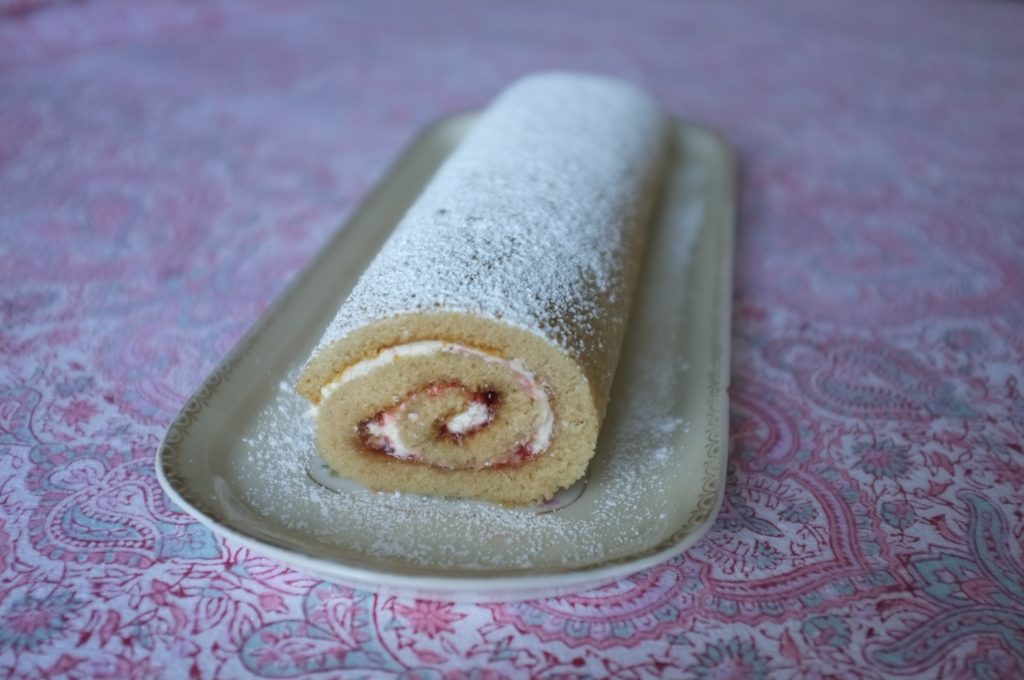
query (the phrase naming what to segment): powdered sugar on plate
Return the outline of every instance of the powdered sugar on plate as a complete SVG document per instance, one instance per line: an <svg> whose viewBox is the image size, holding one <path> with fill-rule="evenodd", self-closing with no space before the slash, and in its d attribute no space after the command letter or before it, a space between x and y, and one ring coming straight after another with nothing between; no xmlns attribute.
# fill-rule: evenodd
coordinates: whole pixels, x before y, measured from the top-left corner
<svg viewBox="0 0 1024 680"><path fill-rule="evenodd" d="M724 454L707 446L712 433L706 415L710 400L720 398L707 382L721 369L706 364L707 334L695 333L692 305L672 301L672 293L695 286L695 273L687 267L704 217L700 204L690 200L679 206L663 205L662 211L681 215L653 233L596 454L588 470L589 482L581 497L569 506L547 514L471 501L374 492L355 487L341 492L327 490L307 475L307 453L313 445L313 422L301 416L309 405L289 387L300 369L297 363L245 432L232 471L237 476L232 485L252 513L277 526L281 536L349 562L381 565L385 568L501 572L536 569L570 569L632 555L681 531L698 511L694 504L709 491L701 486L709 473L706 463ZM707 178L700 173L681 173L674 179L682 196L692 195ZM701 371L692 369L694 355L701 357Z"/></svg>
<svg viewBox="0 0 1024 680"><path fill-rule="evenodd" d="M627 419L628 426L618 434L615 454L604 456L601 489L593 495L584 513L573 512L574 505L541 515L533 509L509 508L483 502L369 491L355 486L342 491L328 490L307 475L307 453L314 444L313 424L302 416L307 404L284 381L273 399L263 408L242 440L236 487L245 489L242 499L255 513L271 519L289 532L306 534L321 543L343 547L345 553L421 566L470 569L519 569L540 565L569 567L589 563L610 553L625 553L665 531L666 510L646 502L652 491L664 496L665 469L672 461L664 452L677 450L676 435L683 423L675 413L656 414L657 394L652 394L641 419ZM625 515L636 531L606 535L606 526L620 523Z"/></svg>

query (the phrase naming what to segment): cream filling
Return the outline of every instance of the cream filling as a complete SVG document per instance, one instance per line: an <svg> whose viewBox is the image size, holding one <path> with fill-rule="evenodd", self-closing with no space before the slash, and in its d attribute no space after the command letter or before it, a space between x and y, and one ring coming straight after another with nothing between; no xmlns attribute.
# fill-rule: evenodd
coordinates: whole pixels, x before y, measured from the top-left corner
<svg viewBox="0 0 1024 680"><path fill-rule="evenodd" d="M394 450L386 454L405 460L418 460L420 455L402 440L399 425L399 418L396 412L389 411L385 413L380 424L370 421L367 425L367 431L375 437L385 438L391 445ZM404 410L404 405L399 410Z"/></svg>
<svg viewBox="0 0 1024 680"><path fill-rule="evenodd" d="M554 428L554 416L547 393L533 374L521 360L503 358L469 347L454 343L430 340L403 344L383 349L374 357L355 363L344 370L341 374L321 388L321 403L344 384L358 378L363 377L404 357L425 356L440 353L449 353L475 357L491 363L500 365L517 377L519 384L538 408L538 414L533 423L533 434L528 442L524 442L533 456L543 452L549 446ZM417 460L420 454L401 440L398 413L404 410L404 405L396 411L386 414L380 424L371 422L367 426L369 433L376 437L387 438L394 451L387 455L406 460ZM486 422L488 415L486 406L473 401L465 410L452 417L446 424L448 430L455 433L465 432ZM319 408L315 406L311 409L311 415L315 417Z"/></svg>
<svg viewBox="0 0 1024 680"><path fill-rule="evenodd" d="M476 401L472 401L466 410L452 417L445 425L448 431L457 434L462 434L481 426L487 423L489 412L486 406Z"/></svg>

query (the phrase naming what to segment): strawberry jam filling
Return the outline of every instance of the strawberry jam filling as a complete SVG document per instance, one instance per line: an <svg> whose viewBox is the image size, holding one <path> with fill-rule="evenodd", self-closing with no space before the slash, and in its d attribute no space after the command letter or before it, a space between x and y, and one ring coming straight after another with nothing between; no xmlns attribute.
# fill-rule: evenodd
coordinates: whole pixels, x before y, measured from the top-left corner
<svg viewBox="0 0 1024 680"><path fill-rule="evenodd" d="M458 381L431 383L409 394L394 406L380 411L358 425L358 437L365 448L399 458L417 461L421 458L415 451L409 451L402 441L399 429L400 420L406 413L411 402L424 397L437 397L455 392L467 402L466 409L435 419L433 428L436 438L460 445L493 422L497 415L501 400L498 391L488 388L471 391Z"/></svg>
<svg viewBox="0 0 1024 680"><path fill-rule="evenodd" d="M488 435L488 442L505 441L490 456L479 450L464 456L456 452L495 424L507 399L500 388L491 385L469 386L452 379L427 383L398 398L357 425L354 433L357 443L368 453L381 454L399 460L424 464L446 469L475 469L518 466L544 452L550 443L554 420L546 391L520 360L503 358L472 348L442 341L420 341L383 349L376 356L354 364L320 391L324 400L347 381L368 376L378 369L398 361L443 352L498 365L513 379L505 388L521 391L526 397L533 420L527 422L517 442L513 431L508 439L501 435ZM448 451L439 457L438 450ZM520 404L524 398L517 395Z"/></svg>

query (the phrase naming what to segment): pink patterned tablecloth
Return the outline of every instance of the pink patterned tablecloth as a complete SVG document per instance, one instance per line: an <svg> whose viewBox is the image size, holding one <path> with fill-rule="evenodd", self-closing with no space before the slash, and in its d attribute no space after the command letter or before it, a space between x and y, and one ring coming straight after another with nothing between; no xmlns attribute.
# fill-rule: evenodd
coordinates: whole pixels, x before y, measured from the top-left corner
<svg viewBox="0 0 1024 680"><path fill-rule="evenodd" d="M1024 677L1024 5L1012 2L538 3L368 3L1 1L0 12L0 668L8 677L365 677L470 678L567 677ZM157 485L152 462L159 437L189 393L348 214L420 126L446 113L480 105L521 73L554 66L614 73L648 86L680 115L709 122L736 146L743 169L734 315L731 459L725 505L713 531L686 555L598 591L541 602L479 606L383 598L322 582L215 537L170 504Z"/></svg>

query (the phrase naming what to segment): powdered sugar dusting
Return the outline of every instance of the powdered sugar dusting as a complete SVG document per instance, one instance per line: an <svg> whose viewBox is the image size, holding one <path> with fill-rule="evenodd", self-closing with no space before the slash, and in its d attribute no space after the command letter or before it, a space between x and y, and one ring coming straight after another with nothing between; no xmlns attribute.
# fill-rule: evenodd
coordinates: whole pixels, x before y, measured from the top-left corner
<svg viewBox="0 0 1024 680"><path fill-rule="evenodd" d="M531 330L578 358L589 352L618 351L628 305L605 305L628 297L639 242L643 239L643 222L664 155L669 123L658 104L628 84L599 77L554 73L524 78L500 96L416 201L368 269L321 339L317 351L344 337L353 329L399 313L444 310L477 314Z"/></svg>
<svg viewBox="0 0 1024 680"><path fill-rule="evenodd" d="M621 447L605 461L609 466L599 493L584 492L591 499L584 512L574 512L574 504L550 515L479 502L391 493L376 493L358 487L342 493L324 488L307 477L306 454L313 445L313 424L300 417L307 403L295 394L286 381L260 412L242 439L244 461L232 467L239 476L230 486L242 490L241 499L255 513L271 520L291 534L299 533L324 544L337 546L346 554L437 568L510 569L556 564L568 567L588 563L618 552L627 553L665 530L666 508L645 501L673 461L673 434L682 421L657 410L653 394L644 424L628 436L634 445ZM635 531L607 534L607 527L621 522L624 515Z"/></svg>

